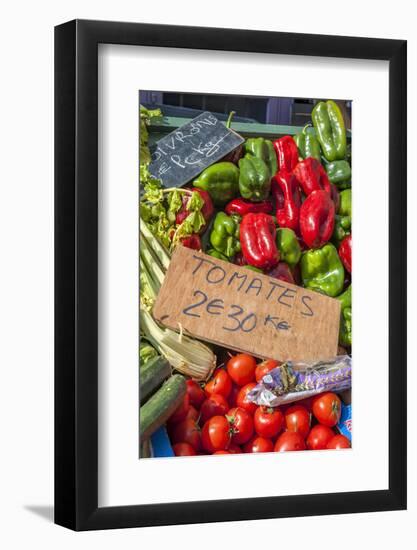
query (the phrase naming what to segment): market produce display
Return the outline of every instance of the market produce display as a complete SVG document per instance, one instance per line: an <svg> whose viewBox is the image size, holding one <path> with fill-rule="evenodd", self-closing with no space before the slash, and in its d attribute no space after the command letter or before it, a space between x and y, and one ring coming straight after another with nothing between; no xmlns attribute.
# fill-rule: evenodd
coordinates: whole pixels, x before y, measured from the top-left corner
<svg viewBox="0 0 417 550"><path fill-rule="evenodd" d="M273 139L250 137L236 150L204 169L195 179L180 187L166 187L150 173L149 126L152 118L162 116L161 112L140 107L140 339L139 360L140 403L139 420L141 457L152 457L152 437L159 430L166 430L171 454L176 456L223 455L246 453L341 449L350 448L351 417L341 426L342 408L351 402L345 391L351 388L352 304L352 213L351 168L344 119L336 101L328 100L315 103L309 124L293 136L280 134ZM337 357L301 364L260 358L204 342L184 333L180 325L177 330L164 327L153 318L152 309L168 269L172 253L178 245L201 251L215 259L245 267L279 280L321 293L340 302L339 349Z"/></svg>

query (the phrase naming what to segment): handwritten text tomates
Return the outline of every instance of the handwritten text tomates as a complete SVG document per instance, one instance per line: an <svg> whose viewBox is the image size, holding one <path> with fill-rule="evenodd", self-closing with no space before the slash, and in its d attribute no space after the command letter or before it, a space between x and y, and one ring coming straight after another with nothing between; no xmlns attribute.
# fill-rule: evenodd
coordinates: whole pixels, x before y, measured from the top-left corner
<svg viewBox="0 0 417 550"><path fill-rule="evenodd" d="M281 361L291 359L314 359L336 355L337 347L340 306L338 301L300 287L267 276L183 247L178 247L174 253L166 276L153 310L153 314L156 320L174 329L181 329L201 339L220 344L232 349L249 352L256 356L273 358Z"/></svg>

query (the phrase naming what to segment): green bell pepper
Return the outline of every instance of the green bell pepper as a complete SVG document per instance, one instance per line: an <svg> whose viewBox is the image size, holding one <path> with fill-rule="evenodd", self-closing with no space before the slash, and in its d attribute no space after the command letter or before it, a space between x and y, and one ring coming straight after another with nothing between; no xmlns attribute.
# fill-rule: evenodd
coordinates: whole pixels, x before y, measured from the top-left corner
<svg viewBox="0 0 417 550"><path fill-rule="evenodd" d="M352 285L348 285L350 286L341 294L337 298L341 303L341 315L340 320L339 341L340 345L345 346L351 346L352 342L352 311L351 307L352 303L351 298L351 291Z"/></svg>
<svg viewBox="0 0 417 550"><path fill-rule="evenodd" d="M351 295L352 297L352 285L348 285L350 286L342 293L338 296L337 297L341 304L341 311L347 307L351 307L352 300Z"/></svg>
<svg viewBox="0 0 417 550"><path fill-rule="evenodd" d="M345 346L351 346L352 342L352 311L351 307L347 307L342 311L341 315L339 335L339 341L340 345Z"/></svg>
<svg viewBox="0 0 417 550"><path fill-rule="evenodd" d="M225 261L229 262L229 258L227 257L223 254L215 249L210 249L206 251L206 255L207 254L215 258Z"/></svg>
<svg viewBox="0 0 417 550"><path fill-rule="evenodd" d="M254 266L247 264L242 267L244 267L255 272L262 273L263 273L263 270Z"/></svg>
<svg viewBox="0 0 417 550"><path fill-rule="evenodd" d="M329 180L336 185L343 184L351 180L351 168L349 164L346 160L339 160L328 163L325 167Z"/></svg>
<svg viewBox="0 0 417 550"><path fill-rule="evenodd" d="M343 159L345 158L346 150L346 133L345 126L342 114L336 103L331 100L324 102L322 101L316 104L312 112L312 119L315 130L325 158L330 162Z"/></svg>
<svg viewBox="0 0 417 550"><path fill-rule="evenodd" d="M335 218L335 222L334 229L332 237L332 241L338 248L343 238L351 233L351 215L352 211L351 200L351 189L346 189L339 193L340 200L338 212Z"/></svg>
<svg viewBox="0 0 417 550"><path fill-rule="evenodd" d="M246 155L245 157L239 160L239 167L240 171L239 180L239 188L241 196L254 202L264 201L269 196L271 176L269 169L265 162L260 158L250 155Z"/></svg>
<svg viewBox="0 0 417 550"><path fill-rule="evenodd" d="M335 217L335 221L334 228L331 240L338 247L343 239L351 233L351 216L352 212L351 197L351 189L346 189L339 193L339 197L340 199L338 212Z"/></svg>
<svg viewBox="0 0 417 550"><path fill-rule="evenodd" d="M294 267L299 261L301 257L301 248L296 235L292 229L288 228L278 228L277 231L276 241L280 254L280 259L288 264L289 266Z"/></svg>
<svg viewBox="0 0 417 550"><path fill-rule="evenodd" d="M321 163L321 151L319 142L313 129L308 130L309 124L304 127L302 131L294 136L294 140L298 148L299 156L303 159L310 157L316 158Z"/></svg>
<svg viewBox="0 0 417 550"><path fill-rule="evenodd" d="M216 206L222 206L238 195L239 191L239 170L236 165L230 162L220 162L212 165L207 168L194 180L193 185L198 188L208 192Z"/></svg>
<svg viewBox="0 0 417 550"><path fill-rule="evenodd" d="M346 148L346 159L349 163L351 166L352 162L352 157L351 142L348 142Z"/></svg>
<svg viewBox="0 0 417 550"><path fill-rule="evenodd" d="M338 184L337 185L338 190L341 191L339 190L351 189L351 180L343 182L342 182Z"/></svg>
<svg viewBox="0 0 417 550"><path fill-rule="evenodd" d="M210 242L214 249L219 252L227 258L231 258L242 249L241 248L239 237L239 224L236 218L232 216L229 216L223 212L218 212L214 220L213 227L210 236Z"/></svg>
<svg viewBox="0 0 417 550"><path fill-rule="evenodd" d="M339 205L338 213L342 216L347 216L351 217L352 213L352 194L351 189L347 189L340 192L339 197L340 200Z"/></svg>
<svg viewBox="0 0 417 550"><path fill-rule="evenodd" d="M334 228L331 240L338 248L343 239L351 233L351 216L345 216L335 215L335 221Z"/></svg>
<svg viewBox="0 0 417 550"><path fill-rule="evenodd" d="M274 176L278 170L277 157L273 145L271 141L261 137L256 138L248 138L244 144L244 153L248 154L263 160L268 167L270 173L270 177Z"/></svg>
<svg viewBox="0 0 417 550"><path fill-rule="evenodd" d="M305 252L301 258L301 275L303 286L310 289L327 295L333 297L339 295L343 288L344 280L344 268L334 245L328 243L319 249L312 249Z"/></svg>

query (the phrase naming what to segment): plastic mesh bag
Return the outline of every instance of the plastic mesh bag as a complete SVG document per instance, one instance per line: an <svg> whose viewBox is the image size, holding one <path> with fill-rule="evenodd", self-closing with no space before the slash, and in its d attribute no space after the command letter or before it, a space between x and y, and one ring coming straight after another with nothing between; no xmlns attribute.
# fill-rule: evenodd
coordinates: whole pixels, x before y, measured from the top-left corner
<svg viewBox="0 0 417 550"><path fill-rule="evenodd" d="M274 407L304 399L326 391L339 392L350 388L352 372L351 367L351 357L347 355L338 356L331 360L306 363L289 361L267 373L256 387L248 393L247 399L259 405Z"/></svg>

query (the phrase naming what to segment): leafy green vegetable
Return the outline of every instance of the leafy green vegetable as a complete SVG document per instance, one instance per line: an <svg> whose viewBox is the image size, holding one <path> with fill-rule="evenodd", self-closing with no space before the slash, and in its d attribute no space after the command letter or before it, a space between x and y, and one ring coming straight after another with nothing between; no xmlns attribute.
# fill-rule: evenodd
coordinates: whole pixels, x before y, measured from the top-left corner
<svg viewBox="0 0 417 550"><path fill-rule="evenodd" d="M148 146L148 138L149 136L147 127L149 124L151 119L157 117L161 117L162 113L160 109L149 110L140 104L140 165L147 165L151 162L151 157L150 152Z"/></svg>
<svg viewBox="0 0 417 550"><path fill-rule="evenodd" d="M195 191L193 191L188 201L186 206L188 210L194 212L201 211L201 210L204 205L204 201L202 197L199 192Z"/></svg>
<svg viewBox="0 0 417 550"><path fill-rule="evenodd" d="M140 105L140 184L143 190L139 208L141 216L148 226L153 235L157 237L166 248L170 250L177 245L180 240L194 233L198 233L206 223L201 211L204 205L204 200L198 192L193 192L189 189L177 188L167 189L163 188L161 181L151 175L149 168L151 157L148 145L149 136L147 127L153 117L162 115L160 110L149 110ZM189 214L181 224L176 227L176 214L183 208L183 195L189 196L186 206Z"/></svg>
<svg viewBox="0 0 417 550"><path fill-rule="evenodd" d="M161 201L163 198L163 191L161 182L150 174L148 167L148 164L140 164L140 183L144 190L144 196L147 201L155 203Z"/></svg>
<svg viewBox="0 0 417 550"><path fill-rule="evenodd" d="M182 205L182 200L180 190L176 189L169 193L168 198L169 212L175 214L181 209Z"/></svg>
<svg viewBox="0 0 417 550"><path fill-rule="evenodd" d="M204 205L204 200L198 192L192 191L186 204L186 208L190 213L181 224L177 227L172 239L172 245L174 246L183 238L195 233L199 233L200 230L206 223L205 219L201 211Z"/></svg>
<svg viewBox="0 0 417 550"><path fill-rule="evenodd" d="M161 117L162 113L160 109L150 110L141 105L140 106L140 154L139 158L140 168L140 182L145 191L146 199L151 202L157 202L162 200L162 186L160 181L151 175L148 168L151 161L151 156L148 144L149 137L148 128L147 128L152 118Z"/></svg>

